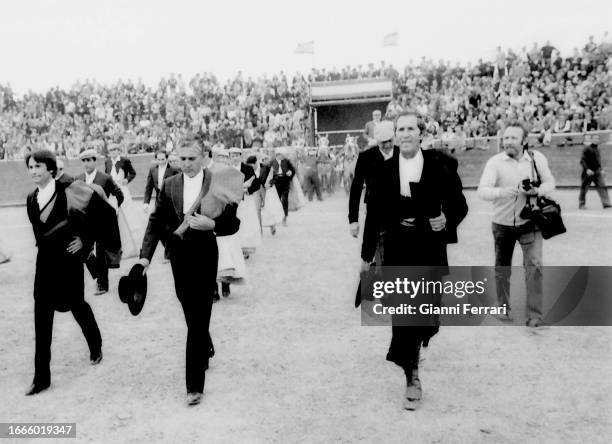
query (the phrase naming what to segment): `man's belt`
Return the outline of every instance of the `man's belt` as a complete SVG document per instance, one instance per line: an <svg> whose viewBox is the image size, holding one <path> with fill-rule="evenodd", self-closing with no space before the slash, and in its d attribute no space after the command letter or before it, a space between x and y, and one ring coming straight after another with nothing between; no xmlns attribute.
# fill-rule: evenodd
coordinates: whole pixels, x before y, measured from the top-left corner
<svg viewBox="0 0 612 444"><path fill-rule="evenodd" d="M400 223L401 226L406 227L416 227L418 226L417 219L415 218L404 218Z"/></svg>

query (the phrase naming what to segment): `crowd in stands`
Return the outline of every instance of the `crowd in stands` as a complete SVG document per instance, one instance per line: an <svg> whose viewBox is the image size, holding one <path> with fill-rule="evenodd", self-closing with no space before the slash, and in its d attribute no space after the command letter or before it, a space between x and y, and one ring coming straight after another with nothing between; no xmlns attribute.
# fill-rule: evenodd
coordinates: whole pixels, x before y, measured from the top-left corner
<svg viewBox="0 0 612 444"><path fill-rule="evenodd" d="M121 142L127 153L139 153L174 148L186 134L197 134L205 143L218 147L285 146L305 143L310 132L308 114L308 87L311 82L384 77L393 79L394 97L386 109L386 117L390 118L406 108L415 109L424 117L429 139L460 140L470 137L492 137L498 134L505 120L518 118L529 122L533 132L540 134L542 144L550 143L552 133L580 132L612 128L612 65L612 42L606 34L599 44L591 37L586 45L564 56L548 42L542 48L535 43L531 49L523 48L517 52L499 47L493 60L479 60L476 64L454 65L441 59L437 64L425 57L418 62L410 61L401 72L384 62L340 69L314 69L305 77L299 73L289 79L282 71L273 77L245 78L241 72L222 85L212 73L199 74L187 81L179 74L162 79L156 88L147 87L140 81L119 81L113 85L102 85L93 80L78 82L68 90L54 88L43 94L30 92L18 99L9 86L0 86L0 159L23 158L29 151L43 148L50 149L61 156L76 157L83 148L94 148L105 154L108 142Z"/></svg>

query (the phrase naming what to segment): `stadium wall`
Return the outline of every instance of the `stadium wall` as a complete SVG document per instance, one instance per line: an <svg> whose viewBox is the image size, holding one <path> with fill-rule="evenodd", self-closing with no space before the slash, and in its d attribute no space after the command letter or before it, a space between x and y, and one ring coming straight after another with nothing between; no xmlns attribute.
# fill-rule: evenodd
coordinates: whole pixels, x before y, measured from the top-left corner
<svg viewBox="0 0 612 444"><path fill-rule="evenodd" d="M549 164L558 186L565 187L578 187L580 183L580 160L582 149L581 145L560 147L541 147L536 149L547 157ZM0 205L24 205L27 194L34 188L26 169L24 161L16 161L0 162ZM459 162L459 172L465 187L470 188L476 187L486 161L494 152L475 149L469 151L457 153L456 156ZM137 175L129 186L132 196L139 197L143 196L148 170L152 164L153 154L142 155L130 156ZM612 186L612 144L600 145L601 156L608 186ZM81 162L77 159L66 160L66 173L76 175L82 172ZM98 168L103 171L103 161L101 158L98 162Z"/></svg>

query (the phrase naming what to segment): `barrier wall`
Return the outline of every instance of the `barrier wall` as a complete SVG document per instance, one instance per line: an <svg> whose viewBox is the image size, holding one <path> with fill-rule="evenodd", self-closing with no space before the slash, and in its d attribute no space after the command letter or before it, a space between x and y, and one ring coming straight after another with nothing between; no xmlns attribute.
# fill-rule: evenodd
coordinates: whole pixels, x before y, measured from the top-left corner
<svg viewBox="0 0 612 444"><path fill-rule="evenodd" d="M559 186L579 186L581 168L579 163L583 147L582 145L569 146L541 147L536 149L546 156L553 174ZM0 162L0 204L24 204L27 194L34 188L23 161L16 161ZM497 152L492 149L486 151L479 149L475 149L455 154L459 162L459 172L465 187L476 187L486 160ZM142 155L130 156L137 175L129 186L132 196L143 196L148 170L152 164L153 154ZM612 144L600 145L600 151L608 185L612 185ZM81 163L78 159L66 160L66 172L72 175L77 175L83 171ZM103 160L98 160L98 168L103 171Z"/></svg>

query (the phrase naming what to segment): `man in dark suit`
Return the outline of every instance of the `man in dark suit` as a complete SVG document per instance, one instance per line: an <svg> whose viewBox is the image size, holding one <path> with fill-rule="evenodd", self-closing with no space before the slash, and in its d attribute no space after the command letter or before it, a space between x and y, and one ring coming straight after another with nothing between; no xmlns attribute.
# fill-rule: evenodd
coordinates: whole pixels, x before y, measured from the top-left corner
<svg viewBox="0 0 612 444"><path fill-rule="evenodd" d="M236 216L237 204L227 204L217 218L212 219L200 214L198 209L192 213L188 212L193 206L197 207L202 198L209 192L211 173L207 170L203 170L204 159L202 149L196 142L179 148L178 153L182 168L182 173L166 179L160 192L155 211L151 214L144 237L139 262L146 270L154 254L158 241L163 238L167 239L170 252L170 260L177 297L182 305L187 325L186 364L186 385L188 406L200 403L204 389L205 375L212 349L212 342L208 332L217 274L218 254L216 235L221 236L235 234L238 230L240 223ZM181 237L175 234L175 230L185 221L189 224L187 230Z"/></svg>
<svg viewBox="0 0 612 444"><path fill-rule="evenodd" d="M118 207L122 204L124 199L123 194L119 186L115 183L110 175L98 171L96 167L97 153L94 149L83 150L79 156L84 166L85 172L77 177L76 180L81 180L89 184L95 184L100 186L104 191L107 197L111 195L116 196ZM108 271L109 265L104 250L96 243L95 252L95 256L90 256L87 260L86 265L91 274L97 281L97 289L94 295L100 295L106 293L109 285L108 278Z"/></svg>
<svg viewBox="0 0 612 444"><path fill-rule="evenodd" d="M259 189L259 182L255 176L254 169L242 161L242 151L238 148L230 148L229 153L230 160L230 164L244 175L244 183L247 184L245 191L249 196Z"/></svg>
<svg viewBox="0 0 612 444"><path fill-rule="evenodd" d="M362 271L367 271L373 258L380 233L382 237L384 266L433 266L437 273L445 274L444 269L448 264L446 248L448 243L457 243L457 227L467 213L467 205L462 190L462 184L457 171L457 161L450 156L434 150L421 151L420 146L422 126L415 113L405 112L396 117L395 148L391 159L380 166L373 181L373 193L368 210L373 216L370 221L376 228L364 231L364 237L375 236L372 240L364 239L364 248L362 252ZM404 407L409 410L414 410L421 398L422 390L418 374L419 354L421 345L427 346L431 337L437 333L439 324L437 318L428 319L428 324L409 327L402 325L401 318L393 317L392 338L386 359L404 368L407 384Z"/></svg>
<svg viewBox="0 0 612 444"><path fill-rule="evenodd" d="M155 191L156 197L156 202L159 195L161 186L165 179L181 172L177 169L169 165L167 152L163 150L158 150L155 155L155 163L149 170L146 183L143 202L145 207L145 211L148 211L153 191Z"/></svg>
<svg viewBox="0 0 612 444"><path fill-rule="evenodd" d="M376 171L381 167L384 161L389 160L393 154L394 123L390 121L383 121L378 123L373 132L373 134L377 141L378 145L360 153L357 160L353 182L352 182L349 195L349 213L348 215L350 232L353 237L357 238L359 234L359 207L364 184L366 185L366 191L364 202L366 205L366 217L364 225L364 233L362 244L362 249L367 249L371 246L366 245L367 242L374 242L373 247L380 249L377 233L371 233L366 237L365 232L375 228L371 220L373 216L369 204L371 197L375 175Z"/></svg>
<svg viewBox="0 0 612 444"><path fill-rule="evenodd" d="M27 214L32 225L38 249L34 282L35 365L35 374L32 384L26 393L27 396L36 394L48 388L51 380L50 373L51 348L54 311L71 311L82 331L89 347L91 364L98 364L102 359L102 341L100 332L91 308L84 298L84 280L83 263L86 253L91 246L92 237L86 225L75 223L68 223L68 214L66 193L67 183L54 180L57 167L55 155L47 150L39 150L27 156L26 161L30 175L38 188L27 196Z"/></svg>
<svg viewBox="0 0 612 444"><path fill-rule="evenodd" d="M149 212L151 199L153 190L155 190L156 196L155 201L156 203L160 193L160 189L165 179L181 172L180 170L169 165L169 161L167 152L163 150L159 150L155 155L155 159L156 165L152 166L149 171L145 188L143 203L145 212ZM166 248L164 256L165 262L169 261L169 253ZM162 240L162 243L165 247L165 240Z"/></svg>
<svg viewBox="0 0 612 444"><path fill-rule="evenodd" d="M73 176L68 175L64 170L65 166L65 164L63 160L58 158L57 160L56 158L57 164L57 173L55 177L55 180L68 185L74 181L75 180Z"/></svg>
<svg viewBox="0 0 612 444"><path fill-rule="evenodd" d="M593 135L585 138L585 146L583 150L580 162L582 168L581 179L581 184L579 196L579 209L585 209L587 191L591 183L595 185L601 201L603 208L612 208L604 177L604 173L601 162L601 155L598 147L599 139L599 135Z"/></svg>
<svg viewBox="0 0 612 444"><path fill-rule="evenodd" d="M286 226L288 213L288 199L291 182L295 173L295 169L292 163L284 157L284 155L277 149L275 157L270 164L270 172L273 176L271 184L275 186L283 207L284 213L283 225Z"/></svg>
<svg viewBox="0 0 612 444"><path fill-rule="evenodd" d="M127 157L120 156L120 147L118 143L114 143L109 146L109 157L105 161L105 173L112 176L113 170L114 169L116 173L123 171L123 180L126 182L119 185L124 185L129 183L136 177L136 173L130 161Z"/></svg>

